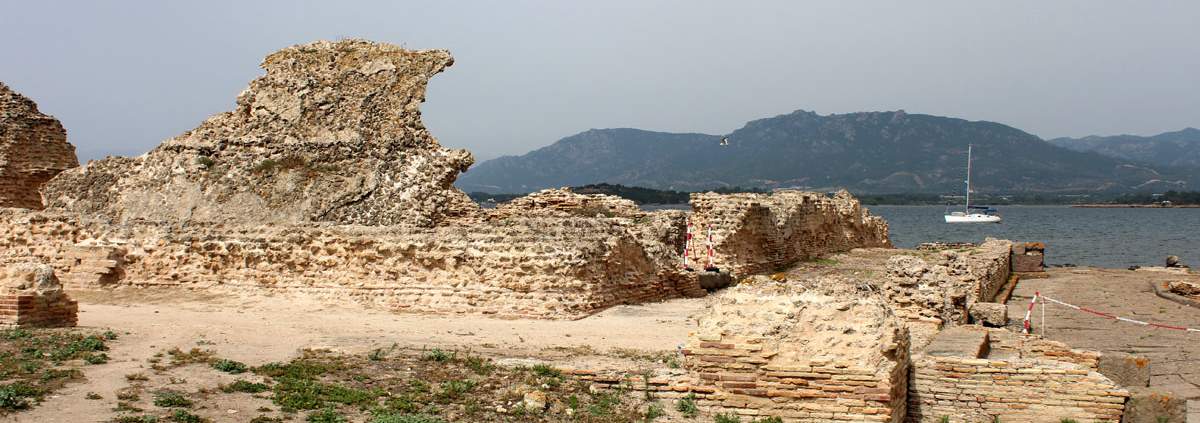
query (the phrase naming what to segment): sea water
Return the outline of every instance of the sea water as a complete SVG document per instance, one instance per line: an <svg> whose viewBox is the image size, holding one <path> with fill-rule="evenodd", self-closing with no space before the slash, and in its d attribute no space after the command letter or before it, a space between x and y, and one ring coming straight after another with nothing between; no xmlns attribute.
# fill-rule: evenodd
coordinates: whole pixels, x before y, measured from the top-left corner
<svg viewBox="0 0 1200 423"><path fill-rule="evenodd" d="M945 223L943 216L947 210L945 206L867 206L871 213L888 220L892 244L899 248L911 249L924 242L982 242L989 237L1046 244L1045 263L1052 265L1071 265L1113 268L1126 268L1130 266L1163 266L1167 255L1178 255L1183 263L1200 269L1200 243L1196 240L1200 229L1200 208L1080 208L1065 206L998 206L1003 219L1001 223Z"/></svg>

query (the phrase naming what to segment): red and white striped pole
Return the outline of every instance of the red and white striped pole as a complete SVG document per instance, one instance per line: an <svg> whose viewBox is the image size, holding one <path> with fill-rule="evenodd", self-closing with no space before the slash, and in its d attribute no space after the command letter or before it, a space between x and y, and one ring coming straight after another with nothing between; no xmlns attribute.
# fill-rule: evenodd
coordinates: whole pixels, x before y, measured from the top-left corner
<svg viewBox="0 0 1200 423"><path fill-rule="evenodd" d="M689 269L688 262L688 254L691 247L692 229L692 222L687 222L686 236L685 247L683 252L682 263L684 269Z"/></svg>
<svg viewBox="0 0 1200 423"><path fill-rule="evenodd" d="M1024 321L1024 332L1028 334L1030 331L1030 319L1032 311L1035 305L1040 294L1040 292L1036 292L1032 299L1026 315Z"/></svg>
<svg viewBox="0 0 1200 423"><path fill-rule="evenodd" d="M707 227L708 249L708 259L707 263L706 270L713 268L713 250L712 231L712 227L709 223Z"/></svg>

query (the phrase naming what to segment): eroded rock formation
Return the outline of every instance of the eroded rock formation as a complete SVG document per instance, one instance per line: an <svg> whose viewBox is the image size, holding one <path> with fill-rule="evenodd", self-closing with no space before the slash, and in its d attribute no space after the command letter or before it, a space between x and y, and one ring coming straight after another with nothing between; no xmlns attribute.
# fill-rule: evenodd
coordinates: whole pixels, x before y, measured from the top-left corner
<svg viewBox="0 0 1200 423"><path fill-rule="evenodd" d="M420 121L419 103L424 102L427 80L454 62L446 50L406 50L394 45L357 40L335 42L322 41L286 48L267 57L261 64L267 73L253 80L237 98L237 109L213 116L194 129L164 142L158 149L134 158L110 158L64 173L41 189L49 208L122 220L249 224L331 222L347 224L433 226L478 218L481 211L465 194L451 186L457 176L474 162L469 151L442 148Z"/></svg>
<svg viewBox="0 0 1200 423"><path fill-rule="evenodd" d="M63 171L78 166L78 161L74 147L66 141L66 133L59 121L53 117L41 113L33 101L13 91L0 81L0 207L42 208L42 198L38 190L41 185Z"/></svg>
<svg viewBox="0 0 1200 423"><path fill-rule="evenodd" d="M706 263L708 229L711 224L715 266L738 277L750 275L788 266L827 252L860 247L890 247L887 222L871 214L843 189L832 198L819 193L796 191L777 191L771 194L739 194L725 195L713 193L692 194L690 202L694 209L693 219L696 256L702 269Z"/></svg>

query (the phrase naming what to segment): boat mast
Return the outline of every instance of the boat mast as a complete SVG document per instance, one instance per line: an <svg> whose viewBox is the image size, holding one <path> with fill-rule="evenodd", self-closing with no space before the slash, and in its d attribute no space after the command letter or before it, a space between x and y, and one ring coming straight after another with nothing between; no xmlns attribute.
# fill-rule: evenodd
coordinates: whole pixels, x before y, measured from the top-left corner
<svg viewBox="0 0 1200 423"><path fill-rule="evenodd" d="M968 151L968 161L967 174L966 185L967 189L966 196L966 204L964 213L969 215L970 213L969 205L970 195L970 178L971 156L971 149L973 145L969 144Z"/></svg>

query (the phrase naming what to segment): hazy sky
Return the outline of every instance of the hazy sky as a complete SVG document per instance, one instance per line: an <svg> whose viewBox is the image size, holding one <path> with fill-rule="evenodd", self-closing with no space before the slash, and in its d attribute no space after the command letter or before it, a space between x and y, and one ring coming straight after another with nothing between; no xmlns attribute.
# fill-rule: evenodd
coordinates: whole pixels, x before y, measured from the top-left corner
<svg viewBox="0 0 1200 423"><path fill-rule="evenodd" d="M521 154L590 128L628 127L671 132L729 133L750 120L806 109L822 114L902 109L906 111L1004 123L1043 137L1128 134L1150 135L1200 124L1200 1L880 1L876 2L724 1L326 1L70 1L0 0L0 81L36 101L43 112L60 118L82 161L112 155L137 155L194 126L213 114L234 108L235 96L261 71L261 58L281 48L322 39L363 38L415 48L446 48L455 56L455 64L431 80L423 113L424 123L444 146L469 149L481 160L507 154Z"/></svg>

